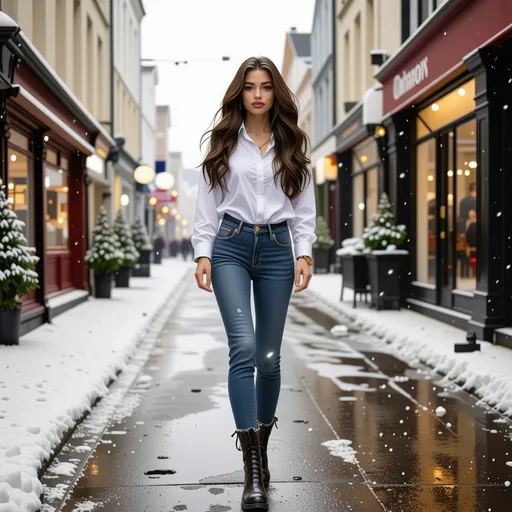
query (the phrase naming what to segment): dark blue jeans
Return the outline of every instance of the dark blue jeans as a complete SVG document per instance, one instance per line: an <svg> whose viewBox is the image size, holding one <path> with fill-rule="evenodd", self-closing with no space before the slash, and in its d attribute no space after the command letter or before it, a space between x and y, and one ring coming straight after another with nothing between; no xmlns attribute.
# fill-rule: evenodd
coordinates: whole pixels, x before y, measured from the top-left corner
<svg viewBox="0 0 512 512"><path fill-rule="evenodd" d="M280 352L284 328L293 285L295 268L290 233L286 222L273 225L254 225L245 223L225 214L214 245L212 256L212 285L226 331L229 347L229 369L228 386L230 401L237 429L243 430L257 427L257 423L270 424L274 417L281 387ZM251 281L253 282L254 304L256 319L254 328L251 310ZM254 381L255 367L257 371L256 385Z"/></svg>

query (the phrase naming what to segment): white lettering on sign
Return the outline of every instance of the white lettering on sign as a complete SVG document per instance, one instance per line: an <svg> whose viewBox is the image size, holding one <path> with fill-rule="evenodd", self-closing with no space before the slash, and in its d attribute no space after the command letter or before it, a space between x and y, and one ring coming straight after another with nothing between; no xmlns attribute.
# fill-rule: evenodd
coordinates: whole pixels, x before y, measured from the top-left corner
<svg viewBox="0 0 512 512"><path fill-rule="evenodd" d="M413 68L408 71L403 70L402 75L395 75L393 82L393 96L395 100L397 100L415 87L423 82L428 76L428 57L425 57Z"/></svg>

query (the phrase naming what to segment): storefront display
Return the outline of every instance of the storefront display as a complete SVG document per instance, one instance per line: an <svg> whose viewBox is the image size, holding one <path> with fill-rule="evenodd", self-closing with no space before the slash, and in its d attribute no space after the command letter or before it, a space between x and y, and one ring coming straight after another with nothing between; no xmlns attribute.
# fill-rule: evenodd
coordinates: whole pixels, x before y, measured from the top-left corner
<svg viewBox="0 0 512 512"><path fill-rule="evenodd" d="M505 198L512 194L512 179L503 171L511 165L512 121L508 107L512 87L509 76L512 59L512 3L495 0L460 0L458 10L448 4L428 20L378 72L377 77L383 86L384 124L388 133L388 187L398 221L408 226L408 249L411 255L409 307L475 333L479 339L500 341L500 330L511 324L512 300L508 291L512 278L507 272L506 263L512 255L512 249L507 242L512 230L512 209Z"/></svg>

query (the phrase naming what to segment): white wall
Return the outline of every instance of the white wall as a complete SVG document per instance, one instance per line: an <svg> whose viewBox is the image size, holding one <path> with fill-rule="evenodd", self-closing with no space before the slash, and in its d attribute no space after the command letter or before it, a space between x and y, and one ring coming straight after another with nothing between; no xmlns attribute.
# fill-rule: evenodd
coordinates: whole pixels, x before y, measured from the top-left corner
<svg viewBox="0 0 512 512"><path fill-rule="evenodd" d="M141 142L142 146L141 151L142 161L153 166L156 159L156 87L158 83L157 68L142 68L142 75L141 80L142 84L141 107Z"/></svg>
<svg viewBox="0 0 512 512"><path fill-rule="evenodd" d="M110 0L114 2L114 16L113 23L115 47L114 56L114 66L120 75L128 89L138 104L140 100L140 31L141 13L136 11L133 0Z"/></svg>

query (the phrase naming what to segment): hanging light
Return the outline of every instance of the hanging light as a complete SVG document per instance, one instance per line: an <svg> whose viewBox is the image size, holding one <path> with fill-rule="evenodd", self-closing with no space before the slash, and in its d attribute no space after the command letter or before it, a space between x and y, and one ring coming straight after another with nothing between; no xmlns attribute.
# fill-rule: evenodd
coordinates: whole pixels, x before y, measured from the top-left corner
<svg viewBox="0 0 512 512"><path fill-rule="evenodd" d="M122 194L120 198L120 202L122 206L126 206L129 204L130 200L129 196L126 194Z"/></svg>
<svg viewBox="0 0 512 512"><path fill-rule="evenodd" d="M155 181L157 188L163 190L167 190L171 189L174 184L175 180L174 176L171 174L167 172L161 172L156 174Z"/></svg>
<svg viewBox="0 0 512 512"><path fill-rule="evenodd" d="M155 177L155 172L153 168L146 164L144 164L137 167L134 172L134 177L135 181L141 184L149 184Z"/></svg>
<svg viewBox="0 0 512 512"><path fill-rule="evenodd" d="M155 197L150 197L149 200L149 204L153 206L155 206L158 202L157 198Z"/></svg>

